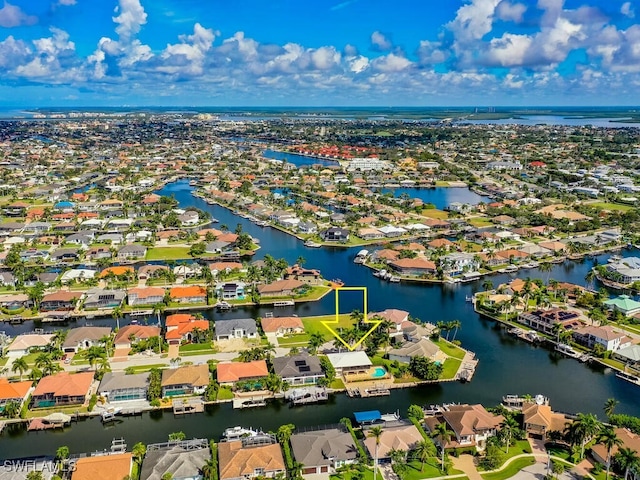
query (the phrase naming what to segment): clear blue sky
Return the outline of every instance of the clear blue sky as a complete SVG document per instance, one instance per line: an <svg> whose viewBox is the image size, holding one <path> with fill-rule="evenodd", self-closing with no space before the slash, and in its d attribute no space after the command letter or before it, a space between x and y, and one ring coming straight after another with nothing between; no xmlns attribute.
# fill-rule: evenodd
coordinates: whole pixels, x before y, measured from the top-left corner
<svg viewBox="0 0 640 480"><path fill-rule="evenodd" d="M160 0L4 0L0 2L0 106L164 105L175 106L302 106L583 105L640 105L640 2L636 0Z"/></svg>

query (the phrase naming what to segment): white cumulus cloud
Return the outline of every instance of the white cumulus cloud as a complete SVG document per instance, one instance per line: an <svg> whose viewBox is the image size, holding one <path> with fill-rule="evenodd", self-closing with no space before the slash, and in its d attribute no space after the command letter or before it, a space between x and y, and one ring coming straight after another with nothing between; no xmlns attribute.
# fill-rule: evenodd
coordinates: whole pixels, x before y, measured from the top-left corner
<svg viewBox="0 0 640 480"><path fill-rule="evenodd" d="M371 34L371 38L370 38L372 46L375 50L382 51L386 51L391 50L393 44L381 31L375 31Z"/></svg>
<svg viewBox="0 0 640 480"><path fill-rule="evenodd" d="M496 9L496 14L498 18L504 21L512 21L516 23L521 23L523 19L523 16L527 9L527 6L521 3L517 3L513 4L506 0L502 0L498 5Z"/></svg>
<svg viewBox="0 0 640 480"><path fill-rule="evenodd" d="M635 12L632 6L631 2L627 1L621 6L620 12L624 15L629 18L634 18L635 16Z"/></svg>
<svg viewBox="0 0 640 480"><path fill-rule="evenodd" d="M0 10L0 27L9 28L25 25L34 25L38 20L36 16L29 15L22 11L20 7L11 4L4 0L4 6Z"/></svg>

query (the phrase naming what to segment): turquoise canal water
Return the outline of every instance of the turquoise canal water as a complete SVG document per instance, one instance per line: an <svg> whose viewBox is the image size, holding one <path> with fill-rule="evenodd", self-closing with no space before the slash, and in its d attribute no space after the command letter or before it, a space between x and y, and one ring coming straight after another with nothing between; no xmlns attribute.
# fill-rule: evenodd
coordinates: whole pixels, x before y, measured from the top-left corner
<svg viewBox="0 0 640 480"><path fill-rule="evenodd" d="M476 353L479 363L473 381L464 384L453 382L392 391L391 396L365 399L351 399L342 394L334 395L327 404L293 408L276 402L265 408L233 410L229 404L211 406L205 413L176 417L170 413L152 412L137 418L126 419L111 426L103 426L96 417L82 421L61 432L26 432L23 427L6 428L0 437L0 458L13 458L43 454L53 454L58 446L67 444L73 452L85 452L109 447L112 438L123 437L130 446L139 441L147 443L164 441L170 432L183 431L189 437L219 438L225 428L240 425L273 429L284 423L306 426L333 424L357 411L372 410L405 412L410 404L425 405L446 402L478 402L488 406L498 404L504 394L543 394L549 397L554 409L570 412L592 412L603 418L603 405L607 398L614 397L620 401L616 411L640 416L640 404L637 400L640 388L617 378L610 369L582 364L541 347L536 347L511 337L498 325L477 315L465 298L480 290L482 281L458 285L390 284L373 277L369 269L352 263L358 249L307 248L297 239L274 229L260 227L219 206L211 206L191 195L192 188L184 180L167 186L158 193L175 196L183 208L192 205L208 211L232 230L239 222L245 231L260 240L261 248L255 258L261 258L267 253L292 263L300 256L305 256L307 267L320 269L325 278L341 278L347 286L367 286L370 312L395 307L409 311L412 316L430 322L460 320L462 325L457 335L464 347ZM607 262L605 256L556 265L549 274L531 270L519 271L517 276L565 281L584 284L584 276L596 262ZM334 305L333 294L320 301L278 309L278 315L313 315L330 313ZM264 316L269 308L239 308L225 313L207 311L203 313L210 319ZM346 312L362 307L362 300L355 293L343 292L340 297L341 311ZM33 329L33 323L20 326L2 326L9 333ZM516 275L499 275L491 278L494 285L514 279ZM111 320L92 320L93 325L115 325ZM638 254L637 250L622 252L628 256Z"/></svg>

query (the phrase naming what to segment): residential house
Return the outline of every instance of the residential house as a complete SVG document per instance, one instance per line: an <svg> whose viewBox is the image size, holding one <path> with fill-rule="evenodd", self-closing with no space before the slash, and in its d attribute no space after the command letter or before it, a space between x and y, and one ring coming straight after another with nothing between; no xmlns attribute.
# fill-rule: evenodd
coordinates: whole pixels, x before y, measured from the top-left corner
<svg viewBox="0 0 640 480"><path fill-rule="evenodd" d="M390 453L394 450L401 450L407 452L412 451L418 443L422 441L423 437L414 424L407 424L405 425L390 427L385 426L379 439L369 436L364 439L364 444L371 457L375 457L377 448L377 457L380 462L385 463L390 461Z"/></svg>
<svg viewBox="0 0 640 480"><path fill-rule="evenodd" d="M607 464L607 460L609 457L614 458L621 448L625 448L634 451L636 455L640 453L640 436L626 428L619 427L614 429L617 438L621 441L621 445L615 445L609 450L603 443L596 443L591 446L591 453L595 460L605 465ZM631 478L637 479L639 474L635 468L631 468L630 477Z"/></svg>
<svg viewBox="0 0 640 480"><path fill-rule="evenodd" d="M564 414L553 412L550 406L545 404L539 404L531 402L525 402L522 407L523 419L523 428L531 437L545 439L550 431L564 431L566 425L567 419Z"/></svg>
<svg viewBox="0 0 640 480"><path fill-rule="evenodd" d="M576 312L564 310L558 308L552 308L548 310L538 310L531 312L521 312L518 316L518 321L534 329L552 335L554 326L557 323L561 324L565 329L572 330L579 328L584 324L579 320L579 316Z"/></svg>
<svg viewBox="0 0 640 480"><path fill-rule="evenodd" d="M266 362L263 360L255 360L257 361L245 362L222 362L217 364L216 372L217 380L220 385L232 386L239 381L264 379L270 374Z"/></svg>
<svg viewBox="0 0 640 480"><path fill-rule="evenodd" d="M615 310L620 312L626 316L632 316L640 312L640 302L634 300L626 294L623 294L611 299L606 300L602 303L610 310Z"/></svg>
<svg viewBox="0 0 640 480"><path fill-rule="evenodd" d="M394 270L403 275L428 275L435 274L437 269L436 265L433 261L418 257L419 258L401 258L389 262L388 265Z"/></svg>
<svg viewBox="0 0 640 480"><path fill-rule="evenodd" d="M261 319L262 328L265 334L273 334L277 337L281 337L290 334L304 333L304 326L301 319L296 316L291 317L265 317Z"/></svg>
<svg viewBox="0 0 640 480"><path fill-rule="evenodd" d="M27 294L8 294L6 295L0 295L0 307L4 308L10 313L17 310L30 307L32 303Z"/></svg>
<svg viewBox="0 0 640 480"><path fill-rule="evenodd" d="M499 415L494 415L490 413L480 404L472 405L465 404L461 405L452 405L434 417L426 417L425 422L430 432L434 431L437 424L445 422L448 429L454 433L454 437L444 447L448 448L468 447L475 446L478 451L484 450L488 438L496 435L504 418Z"/></svg>
<svg viewBox="0 0 640 480"><path fill-rule="evenodd" d="M412 358L417 357L423 357L433 361L437 361L443 364L447 357L447 355L442 352L438 346L430 340L425 338L422 338L417 341L412 341L404 343L401 347L392 349L388 353L389 360L393 361L397 361L401 363L409 364Z"/></svg>
<svg viewBox="0 0 640 480"><path fill-rule="evenodd" d="M385 236L381 231L374 227L364 227L357 230L357 236L365 240L371 240L383 238Z"/></svg>
<svg viewBox="0 0 640 480"><path fill-rule="evenodd" d="M196 285L191 286L179 287L174 287L170 289L170 296L172 301L184 304L203 303L207 303L207 293L206 288Z"/></svg>
<svg viewBox="0 0 640 480"><path fill-rule="evenodd" d="M131 348L133 344L137 343L140 340L146 340L150 338L159 336L161 331L160 327L147 325L128 325L119 329L114 338L114 346L116 349L121 348Z"/></svg>
<svg viewBox="0 0 640 480"><path fill-rule="evenodd" d="M16 282L16 278L15 277L11 272L7 271L0 271L0 285L4 286L15 287Z"/></svg>
<svg viewBox="0 0 640 480"><path fill-rule="evenodd" d="M0 413L3 412L6 405L11 403L17 406L17 410L20 411L23 403L27 398L31 389L33 381L26 381L10 382L6 377L0 377Z"/></svg>
<svg viewBox="0 0 640 480"><path fill-rule="evenodd" d="M302 282L314 285L318 285L324 283L319 270L313 269L306 269L302 267L297 264L287 268L284 274L284 280L293 279L298 280Z"/></svg>
<svg viewBox="0 0 640 480"><path fill-rule="evenodd" d="M404 323L409 321L409 312L397 309L386 309L379 312L369 312L368 318L372 318L381 319L394 325L395 332L400 332ZM389 333L393 334L393 331Z"/></svg>
<svg viewBox="0 0 640 480"><path fill-rule="evenodd" d="M237 299L241 300L245 298L245 293L246 283L242 282L224 282L226 283L216 284L216 294L218 298L222 298L224 300L233 300Z"/></svg>
<svg viewBox="0 0 640 480"><path fill-rule="evenodd" d="M87 260L96 261L102 259L111 259L112 255L110 248L102 246L100 247L93 247L88 250L85 254L85 259Z"/></svg>
<svg viewBox="0 0 640 480"><path fill-rule="evenodd" d="M302 475L317 474L326 474L335 473L338 468L356 463L358 450L351 435L346 428L341 426L335 428L307 431L293 434L290 438L292 452L296 462L302 464Z"/></svg>
<svg viewBox="0 0 640 480"><path fill-rule="evenodd" d="M106 372L101 381L98 390L99 394L107 399L109 403L126 401L143 400L147 398L147 393L150 373L148 372L129 374L125 374L125 372Z"/></svg>
<svg viewBox="0 0 640 480"><path fill-rule="evenodd" d="M299 233L304 234L315 234L318 230L317 225L312 222L306 221L302 221L297 225L297 229Z"/></svg>
<svg viewBox="0 0 640 480"><path fill-rule="evenodd" d="M36 408L49 407L65 405L80 405L84 404L90 393L91 386L93 382L94 372L83 372L77 373L59 372L55 374L43 377L38 383L32 395L32 405Z"/></svg>
<svg viewBox="0 0 640 480"><path fill-rule="evenodd" d="M636 374L640 374L640 345L632 345L627 347L619 349L612 354L613 358L624 363L626 368L624 369L630 369L636 373Z"/></svg>
<svg viewBox="0 0 640 480"><path fill-rule="evenodd" d="M620 349L631 346L632 340L625 332L608 325L604 326L597 326L591 325L579 328L572 332L573 339L578 343L588 348L593 349L596 345L600 345L604 350L614 352Z"/></svg>
<svg viewBox="0 0 640 480"><path fill-rule="evenodd" d="M333 353L326 354L328 359L334 368L337 374L346 377L350 375L368 373L372 366L372 363L364 351L345 351L347 352Z"/></svg>
<svg viewBox="0 0 640 480"><path fill-rule="evenodd" d="M166 328L165 338L170 345L178 345L182 342L192 342L195 328L205 332L211 328L208 320L198 319L194 316L189 314L173 314L166 317L165 324Z"/></svg>
<svg viewBox="0 0 640 480"><path fill-rule="evenodd" d="M79 260L79 253L76 249L72 248L60 248L52 252L50 256L51 260L55 262L74 262Z"/></svg>
<svg viewBox="0 0 640 480"><path fill-rule="evenodd" d="M258 292L263 297L280 297L293 296L297 290L305 284L299 280L291 279L286 280L277 280L271 283L258 286Z"/></svg>
<svg viewBox="0 0 640 480"><path fill-rule="evenodd" d="M165 289L160 287L136 287L128 290L128 306L151 305L155 305L163 301L165 293Z"/></svg>
<svg viewBox="0 0 640 480"><path fill-rule="evenodd" d="M218 319L215 323L215 335L217 341L233 339L240 339L244 338L251 339L258 338L257 327L255 320L250 318L245 318L243 319Z"/></svg>
<svg viewBox="0 0 640 480"><path fill-rule="evenodd" d="M93 288L86 292L83 304L83 308L86 310L99 309L110 309L120 307L124 301L127 294L124 290Z"/></svg>
<svg viewBox="0 0 640 480"><path fill-rule="evenodd" d="M148 445L140 473L140 480L163 480L170 473L172 479L181 480L202 480L202 467L212 458L208 439L190 439L192 440L173 441L166 443Z"/></svg>
<svg viewBox="0 0 640 480"><path fill-rule="evenodd" d="M7 354L14 358L28 354L32 349L39 349L48 345L54 336L53 334L25 333L27 334L20 334L16 336L11 344L6 349Z"/></svg>
<svg viewBox="0 0 640 480"><path fill-rule="evenodd" d="M83 326L68 330L67 335L62 346L63 351L67 353L76 353L80 350L89 348L93 346L104 346L104 338L110 336L111 332L111 327L105 327Z"/></svg>
<svg viewBox="0 0 640 480"><path fill-rule="evenodd" d="M168 272L170 267L163 265L142 265L138 270L138 276L139 280L147 280L151 278L157 277L160 272Z"/></svg>
<svg viewBox="0 0 640 480"><path fill-rule="evenodd" d="M349 240L349 230L343 228L337 227L331 227L320 233L322 240L329 242L345 242Z"/></svg>
<svg viewBox="0 0 640 480"><path fill-rule="evenodd" d="M442 257L445 273L452 276L459 275L465 272L475 271L479 268L480 264L475 254L467 253L450 253Z"/></svg>
<svg viewBox="0 0 640 480"><path fill-rule="evenodd" d="M180 221L182 226L194 226L198 225L201 221L197 212L192 210L188 210L178 216L178 220Z"/></svg>
<svg viewBox="0 0 640 480"><path fill-rule="evenodd" d="M281 448L275 437L269 437L263 434L258 437L251 437L241 440L218 443L218 450L219 476L220 480L244 480L258 478L274 478L279 475L285 475L286 469Z"/></svg>
<svg viewBox="0 0 640 480"><path fill-rule="evenodd" d="M280 377L291 386L304 385L311 385L316 384L319 378L324 378L325 376L319 361L318 357L305 354L291 356L277 357L273 359L273 365L274 373Z"/></svg>
<svg viewBox="0 0 640 480"><path fill-rule="evenodd" d="M121 480L125 478L130 478L133 466L133 453L112 453L107 455L102 454L79 458L73 463L73 471L71 475L71 480Z"/></svg>
<svg viewBox="0 0 640 480"><path fill-rule="evenodd" d="M210 377L208 365L204 364L183 366L176 368L163 370L161 384L163 397L170 397L180 395L203 394L210 381Z"/></svg>
<svg viewBox="0 0 640 480"><path fill-rule="evenodd" d="M145 257L148 249L144 246L135 244L130 244L122 247L118 250L117 257L119 261L126 261L136 259L140 259Z"/></svg>
<svg viewBox="0 0 640 480"><path fill-rule="evenodd" d="M40 305L40 311L66 310L65 311L74 309L76 304L80 298L82 294L78 292L66 291L60 291L52 293L45 294Z"/></svg>

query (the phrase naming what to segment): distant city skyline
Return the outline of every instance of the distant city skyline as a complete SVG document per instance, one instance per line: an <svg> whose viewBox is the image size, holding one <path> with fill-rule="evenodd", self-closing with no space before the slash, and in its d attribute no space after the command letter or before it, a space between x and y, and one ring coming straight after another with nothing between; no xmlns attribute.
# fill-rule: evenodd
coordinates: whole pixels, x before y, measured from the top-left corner
<svg viewBox="0 0 640 480"><path fill-rule="evenodd" d="M636 105L640 100L640 6L635 1L613 0L396 0L392 3L382 0L246 0L233 2L190 0L5 0L0 9L0 107L97 106L466 106Z"/></svg>

